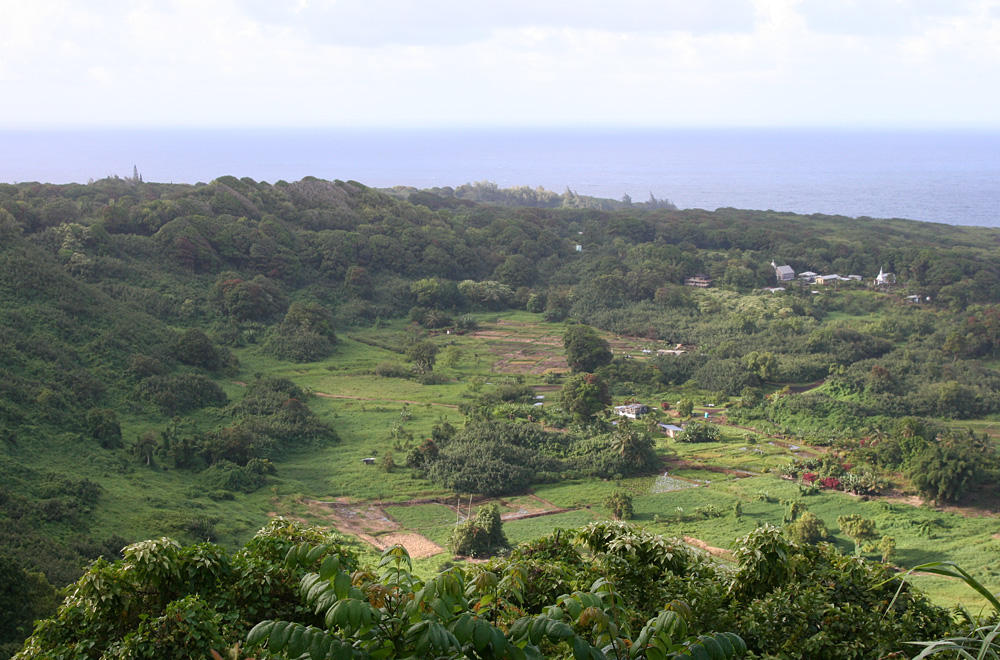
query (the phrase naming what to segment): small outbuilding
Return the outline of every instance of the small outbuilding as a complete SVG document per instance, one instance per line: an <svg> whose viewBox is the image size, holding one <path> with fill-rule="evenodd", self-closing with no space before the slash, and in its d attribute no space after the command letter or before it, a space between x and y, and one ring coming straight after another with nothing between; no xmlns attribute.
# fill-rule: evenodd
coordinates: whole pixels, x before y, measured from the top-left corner
<svg viewBox="0 0 1000 660"><path fill-rule="evenodd" d="M779 282L794 280L796 275L793 269L787 265L777 266L773 260L771 264L775 271L776 280Z"/></svg>
<svg viewBox="0 0 1000 660"><path fill-rule="evenodd" d="M657 424L664 434L671 438L675 438L677 434L683 431L683 428L684 427L672 424L661 423Z"/></svg>

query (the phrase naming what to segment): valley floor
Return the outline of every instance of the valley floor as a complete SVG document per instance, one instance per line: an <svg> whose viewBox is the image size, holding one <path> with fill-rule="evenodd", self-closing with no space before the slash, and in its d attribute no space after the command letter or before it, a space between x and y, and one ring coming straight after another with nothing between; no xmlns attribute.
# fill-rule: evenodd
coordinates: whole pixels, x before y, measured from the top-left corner
<svg viewBox="0 0 1000 660"><path fill-rule="evenodd" d="M504 529L511 542L526 541L557 529L576 527L611 516L601 503L615 487L626 488L634 497L635 521L654 531L685 539L723 558L733 540L765 522L781 525L787 501L799 499L835 533L835 542L846 553L853 552L853 543L837 531L836 517L855 512L875 521L880 534L892 535L898 544L893 562L903 568L934 560L953 560L988 583L1000 578L1000 529L993 510L971 507L929 508L909 493L865 499L838 492L824 491L802 498L798 484L778 477L780 466L821 453L824 449L801 446L746 426L728 425L723 407L697 407L694 415L723 426L721 442L686 445L661 437L657 450L664 464L661 475L617 480L571 480L541 485L521 496L492 499L457 496L413 475L403 466L408 449L429 435L430 427L441 421L461 424L460 404L481 387L521 379L538 390L541 404L550 405L559 392L543 374L565 368L558 339L562 326L542 323L536 314L507 313L482 316L480 330L466 335L439 335L433 339L443 348L454 347L450 365L439 363L435 371L448 377L442 385L423 385L408 379L378 377L372 373L380 362L402 362L400 354L370 343L391 346L401 338L402 324L364 333L365 343L344 337L334 357L322 363L292 366L264 361L249 350L240 355L245 372L289 377L318 397L312 407L335 425L343 441L336 445L297 453L283 461L265 507L269 515L285 515L335 528L358 539L372 554L396 542L406 545L422 570L432 571L455 559L445 550L451 529L483 503L495 500L501 507ZM942 604L978 604L965 587L934 576L916 576L914 580ZM665 346L641 338L609 337L615 353L629 353L639 360ZM682 392L661 392L659 399L674 401ZM382 464L388 454L396 467L387 472Z"/></svg>

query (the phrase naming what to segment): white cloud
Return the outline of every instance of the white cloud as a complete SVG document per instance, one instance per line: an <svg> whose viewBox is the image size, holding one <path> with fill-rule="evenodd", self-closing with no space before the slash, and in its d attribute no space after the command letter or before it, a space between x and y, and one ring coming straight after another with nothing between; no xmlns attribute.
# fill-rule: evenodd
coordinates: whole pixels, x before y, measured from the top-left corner
<svg viewBox="0 0 1000 660"><path fill-rule="evenodd" d="M997 123L998 90L993 81L1000 66L1000 17L995 0L952 3L875 0L870 3L837 3L841 13L831 19L820 11L821 0L731 0L715 3L633 0L615 4L593 1L573 3L515 0L510 2L301 0L296 4L243 0L86 4L58 0L8 1L0 37L0 77L11 101L0 106L0 124L129 123L207 125L551 124L586 123L678 125L715 124ZM868 6L872 17L894 16L905 30L859 28Z"/></svg>
<svg viewBox="0 0 1000 660"><path fill-rule="evenodd" d="M925 27L942 20L977 13L982 7L991 3L980 0L838 0L834 2L827 0L802 0L799 9L811 30L821 33L895 36L922 32Z"/></svg>
<svg viewBox="0 0 1000 660"><path fill-rule="evenodd" d="M503 2L476 0L316 0L291 6L271 0L241 0L240 5L248 15L269 23L292 26L307 34L316 43L377 47L396 44L467 44L487 39L496 31L530 27L598 30L629 33L657 31L684 31L707 32L748 31L753 29L754 12L751 0L716 0L710 3L685 0L618 0L613 3L606 0L580 0L570 1L507 0Z"/></svg>

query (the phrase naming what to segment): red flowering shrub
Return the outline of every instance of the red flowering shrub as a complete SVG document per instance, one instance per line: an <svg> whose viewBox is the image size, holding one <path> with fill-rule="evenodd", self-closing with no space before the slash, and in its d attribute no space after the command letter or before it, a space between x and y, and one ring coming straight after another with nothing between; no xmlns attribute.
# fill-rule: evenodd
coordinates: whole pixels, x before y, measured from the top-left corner
<svg viewBox="0 0 1000 660"><path fill-rule="evenodd" d="M823 488L832 489L838 489L840 485L840 480L835 477L827 477L822 479L820 483Z"/></svg>

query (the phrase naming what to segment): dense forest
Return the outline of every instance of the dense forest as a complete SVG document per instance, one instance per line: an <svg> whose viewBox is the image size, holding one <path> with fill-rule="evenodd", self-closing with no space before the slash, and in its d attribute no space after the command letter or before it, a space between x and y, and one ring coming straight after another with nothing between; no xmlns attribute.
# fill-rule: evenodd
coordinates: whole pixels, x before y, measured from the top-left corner
<svg viewBox="0 0 1000 660"><path fill-rule="evenodd" d="M450 189L378 191L352 181L259 182L223 176L208 184L174 185L111 177L85 185L0 184L0 546L1 655L17 652L36 619L58 614L39 628L22 657L160 657L171 643L184 658L195 643L229 649L264 618L293 622L267 631L267 648L296 657L310 646L286 646L290 637L322 646L312 657L424 655L494 657L570 654L586 657L669 657L705 645L767 657L880 657L910 641L942 638L972 621L954 618L899 582L885 566L845 557L791 515L784 533L767 525L742 540L732 565L718 563L642 529L600 524L517 547L482 567L459 567L426 580L400 571L409 558L390 554L373 570L344 539L310 529L275 525L251 540L244 527L226 533L204 510L273 488L288 456L341 444L345 421L323 411L290 366L277 373L260 365L324 365L334 374L345 338L390 356L371 370L373 377L433 388L449 386L440 366L461 359L445 339L474 331L487 315L518 309L561 327L566 366L543 375L558 401L540 406L538 390L520 378L475 381L462 396L460 424L441 419L416 439L403 420L391 430L397 466L433 489L495 497L569 479L618 480L657 473L662 462L655 425L613 420L609 404L679 393L688 418L692 399L727 403L726 422L829 451L782 467L783 475L805 488L830 488L868 497L901 483L934 504L955 503L987 492L998 471L993 439L965 423L1000 413L1000 231L911 222L729 209L680 211L664 200L603 202L531 189L501 190L485 183ZM151 530L189 542L225 540L225 546L148 542L112 522L123 509L148 506ZM97 583L116 584L114 599L141 584L157 584L116 623ZM611 350L601 332L678 347L642 356ZM774 262L802 272L861 276L834 283L776 282ZM294 585L312 573L337 593L302 605ZM717 428L689 423L681 442L716 441ZM141 484L168 484L184 501L144 493ZM439 614L399 611L408 597ZM349 620L338 619L336 603L359 602ZM136 484L129 496L108 492L110 482ZM894 284L873 285L879 271L894 273ZM711 288L684 286L696 274L712 282ZM67 630L89 630L91 649ZM298 564L284 557L309 542Z"/></svg>

